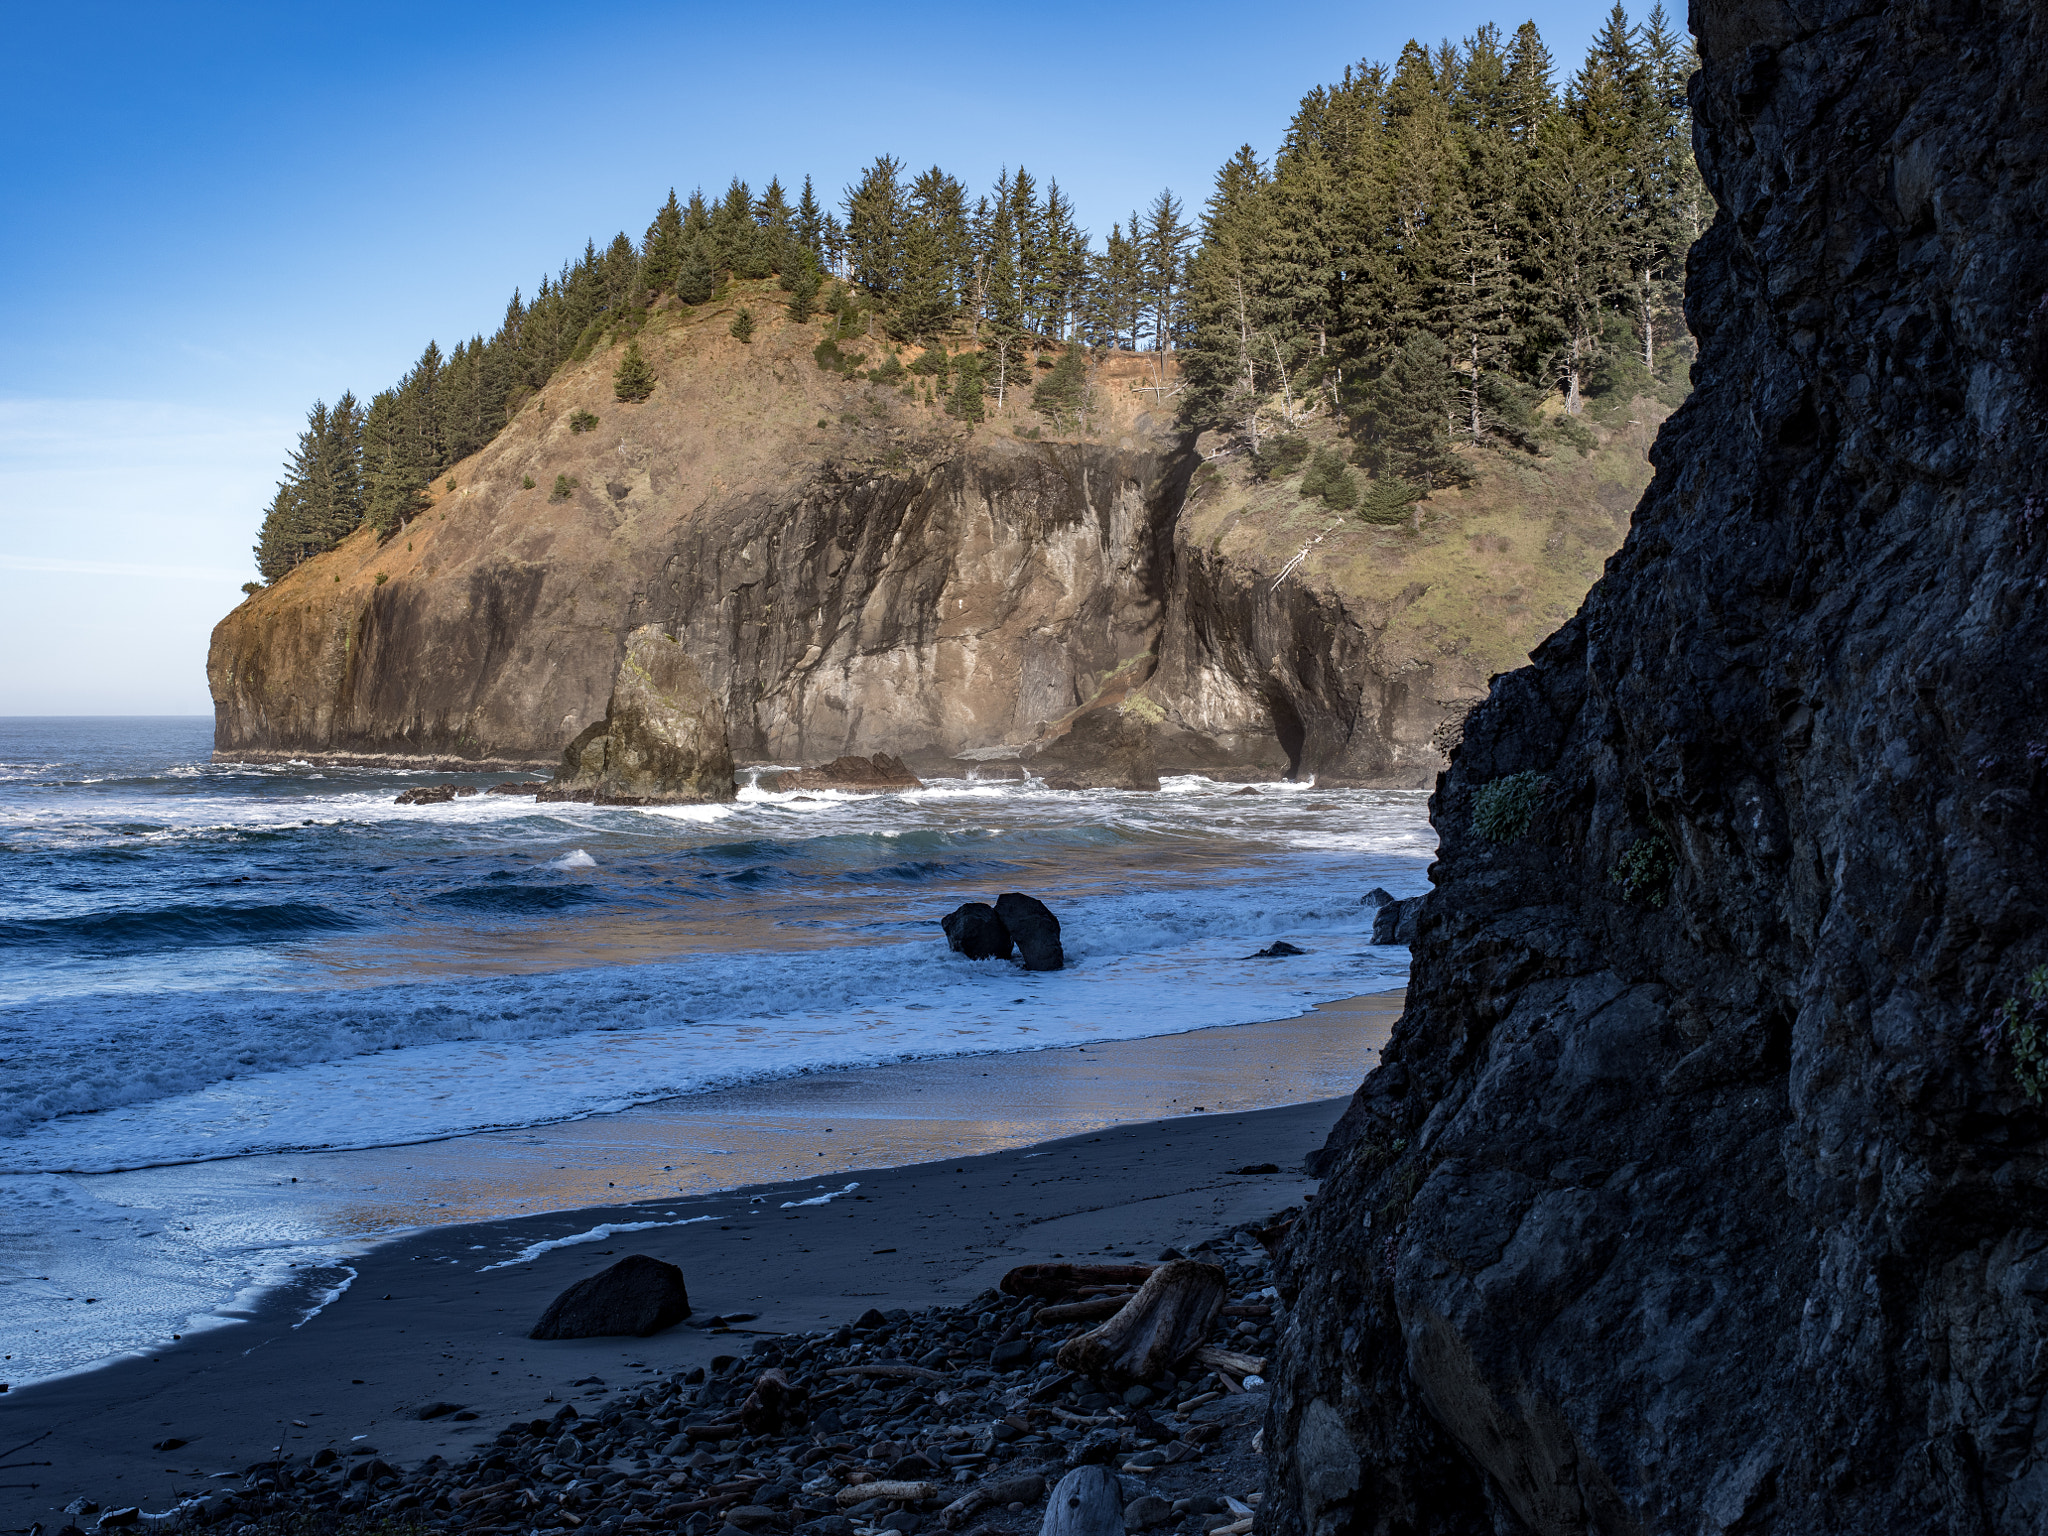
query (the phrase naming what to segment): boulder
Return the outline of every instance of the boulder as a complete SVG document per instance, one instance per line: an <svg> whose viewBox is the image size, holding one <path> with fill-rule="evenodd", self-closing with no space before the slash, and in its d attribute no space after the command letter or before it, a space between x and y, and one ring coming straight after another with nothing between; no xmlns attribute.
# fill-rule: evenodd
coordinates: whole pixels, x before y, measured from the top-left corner
<svg viewBox="0 0 2048 1536"><path fill-rule="evenodd" d="M501 783L490 787L485 793L496 795L536 795L550 787L546 781L528 781Z"/></svg>
<svg viewBox="0 0 2048 1536"><path fill-rule="evenodd" d="M593 1276L578 1281L555 1298L528 1336L537 1340L619 1336L647 1337L688 1317L691 1310L682 1272L677 1266L642 1255L631 1255Z"/></svg>
<svg viewBox="0 0 2048 1536"><path fill-rule="evenodd" d="M1157 791L1159 783L1150 727L1136 710L1122 705L1097 707L1078 714L1064 733L1039 747L1028 760L1031 770L1053 789L1115 789Z"/></svg>
<svg viewBox="0 0 2048 1536"><path fill-rule="evenodd" d="M1383 888L1375 886L1361 898L1361 904L1377 909L1393 902L1397 899Z"/></svg>
<svg viewBox="0 0 2048 1536"><path fill-rule="evenodd" d="M402 805L422 805L448 803L456 798L476 795L480 792L474 787L445 783L429 786L420 786L403 791L395 797L394 803Z"/></svg>
<svg viewBox="0 0 2048 1536"><path fill-rule="evenodd" d="M973 959L1009 959L1013 953L1014 943L1011 933L994 908L985 903L963 904L940 920L951 950Z"/></svg>
<svg viewBox="0 0 2048 1536"><path fill-rule="evenodd" d="M1408 945L1414 941L1416 921L1423 900L1420 896L1401 900L1392 900L1381 906L1376 913L1370 942L1376 945Z"/></svg>
<svg viewBox="0 0 2048 1536"><path fill-rule="evenodd" d="M781 792L830 790L868 792L923 788L923 781L910 771L900 758L883 752L870 756L844 755L825 765L778 774L773 783L763 786Z"/></svg>
<svg viewBox="0 0 2048 1536"><path fill-rule="evenodd" d="M1247 958L1278 958L1303 955L1306 951L1285 941L1276 941L1266 948L1256 952Z"/></svg>
<svg viewBox="0 0 2048 1536"><path fill-rule="evenodd" d="M577 801L618 805L651 805L732 800L734 796L733 765L723 708L707 688L687 649L658 625L644 625L630 632L604 719L583 730L569 745L553 782L536 796L542 801Z"/></svg>
<svg viewBox="0 0 2048 1536"><path fill-rule="evenodd" d="M1026 971L1056 971L1065 968L1059 921L1046 906L1035 898L1018 893L1004 893L996 901L994 912L1018 947Z"/></svg>

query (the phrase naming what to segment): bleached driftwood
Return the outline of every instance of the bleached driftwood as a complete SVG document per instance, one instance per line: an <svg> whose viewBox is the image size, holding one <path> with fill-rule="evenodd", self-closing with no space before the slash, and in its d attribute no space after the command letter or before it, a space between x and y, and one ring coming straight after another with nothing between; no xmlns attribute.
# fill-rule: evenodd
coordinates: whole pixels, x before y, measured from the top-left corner
<svg viewBox="0 0 2048 1536"><path fill-rule="evenodd" d="M1065 1475L1055 1487L1040 1528L1040 1536L1124 1536L1123 1493L1117 1477L1104 1465L1084 1465Z"/></svg>
<svg viewBox="0 0 2048 1536"><path fill-rule="evenodd" d="M1042 1476L1032 1474L982 1484L966 1493L942 1510L939 1517L941 1526L949 1530L960 1527L984 1509L1011 1503L1035 1504L1046 1493Z"/></svg>
<svg viewBox="0 0 2048 1536"><path fill-rule="evenodd" d="M855 1505L875 1498L885 1498L905 1502L919 1502L935 1497L938 1490L933 1483L921 1481L915 1482L878 1480L849 1486L840 1490L836 1496L836 1502L843 1507Z"/></svg>
<svg viewBox="0 0 2048 1536"><path fill-rule="evenodd" d="M1140 1289L1106 1323L1063 1344L1055 1357L1060 1366L1111 1384L1128 1385L1152 1380L1195 1351L1208 1334L1228 1293L1226 1274L1219 1266L1188 1260L1174 1260L1155 1269Z"/></svg>

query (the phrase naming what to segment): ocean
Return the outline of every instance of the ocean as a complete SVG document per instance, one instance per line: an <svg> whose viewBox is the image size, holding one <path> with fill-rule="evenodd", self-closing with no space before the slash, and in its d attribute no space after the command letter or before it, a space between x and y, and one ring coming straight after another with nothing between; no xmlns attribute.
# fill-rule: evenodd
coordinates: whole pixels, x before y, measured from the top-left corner
<svg viewBox="0 0 2048 1536"><path fill-rule="evenodd" d="M396 793L424 782L490 785L515 777L212 762L205 718L0 719L0 1338L0 1379L18 1384L86 1367L208 1320L244 1315L251 1287L334 1236L242 1201L234 1219L204 1219L146 1191L199 1187L171 1171L215 1164L208 1189L262 1182L277 1160L538 1127L791 1076L909 1061L1042 1050L1294 1017L1318 1003L1404 985L1407 951L1370 943L1369 889L1419 894L1434 847L1423 794L1168 779L1159 794L1051 791L1031 781L946 780L883 795L742 793L732 805L623 810L480 794L441 805L397 806ZM1046 974L951 954L936 924L951 907L1010 889L1038 895L1060 916L1069 968ZM1276 939L1308 951L1283 960L1251 958Z"/></svg>

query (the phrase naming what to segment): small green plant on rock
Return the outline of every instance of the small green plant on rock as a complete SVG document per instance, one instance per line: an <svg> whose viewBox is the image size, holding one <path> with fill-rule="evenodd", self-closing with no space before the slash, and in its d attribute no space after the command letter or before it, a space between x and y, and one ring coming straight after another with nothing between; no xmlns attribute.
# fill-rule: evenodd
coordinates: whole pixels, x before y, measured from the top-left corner
<svg viewBox="0 0 2048 1536"><path fill-rule="evenodd" d="M1661 832L1652 831L1633 842L1609 872L1610 880L1621 887L1623 900L1661 910L1668 900L1670 885L1676 871L1676 862L1671 846Z"/></svg>
<svg viewBox="0 0 2048 1536"><path fill-rule="evenodd" d="M1472 825L1474 832L1489 843L1505 844L1517 841L1527 833L1547 786L1547 775L1531 770L1499 778L1479 788L1474 795Z"/></svg>
<svg viewBox="0 0 2048 1536"><path fill-rule="evenodd" d="M594 429L599 423L599 419L595 414L585 410L580 410L573 413L569 419L572 434L581 434Z"/></svg>
<svg viewBox="0 0 2048 1536"><path fill-rule="evenodd" d="M558 473L555 479L550 498L553 501L565 501L569 499L578 483L564 473Z"/></svg>
<svg viewBox="0 0 2048 1536"><path fill-rule="evenodd" d="M2007 999L1998 1011L1999 1032L2012 1059L2015 1078L2028 1100L2039 1104L2048 1090L2048 965L2040 965L2026 974L2020 994Z"/></svg>

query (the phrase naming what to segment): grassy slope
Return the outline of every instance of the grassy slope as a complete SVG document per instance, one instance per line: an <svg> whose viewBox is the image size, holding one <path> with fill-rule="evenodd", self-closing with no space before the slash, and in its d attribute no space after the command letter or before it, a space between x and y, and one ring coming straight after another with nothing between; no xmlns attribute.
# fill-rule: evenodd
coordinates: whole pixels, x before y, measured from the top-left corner
<svg viewBox="0 0 2048 1536"><path fill-rule="evenodd" d="M1390 661L1427 655L1478 692L1492 674L1522 666L1529 651L1573 613L1626 531L1631 511L1652 476L1645 454L1669 408L1640 397L1607 428L1585 418L1599 445L1587 456L1564 444L1551 445L1548 458L1492 447L1463 450L1475 478L1466 488L1437 492L1420 505L1419 527L1382 528L1298 495L1299 475L1272 484L1255 480L1242 456L1220 459L1201 475L1182 520L1182 538L1245 567L1275 575L1308 545L1294 576L1386 615L1383 650ZM1309 435L1320 443L1333 435L1327 425Z"/></svg>

